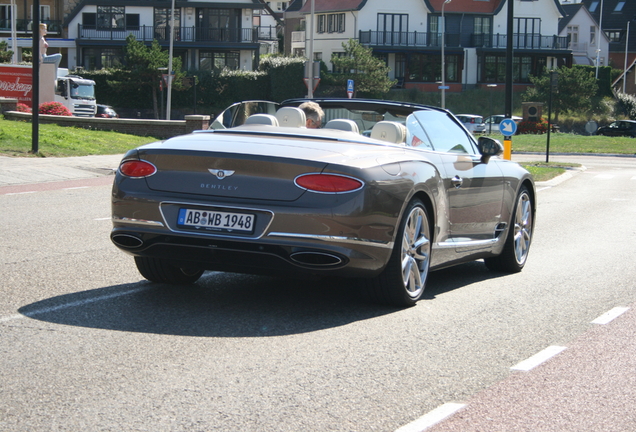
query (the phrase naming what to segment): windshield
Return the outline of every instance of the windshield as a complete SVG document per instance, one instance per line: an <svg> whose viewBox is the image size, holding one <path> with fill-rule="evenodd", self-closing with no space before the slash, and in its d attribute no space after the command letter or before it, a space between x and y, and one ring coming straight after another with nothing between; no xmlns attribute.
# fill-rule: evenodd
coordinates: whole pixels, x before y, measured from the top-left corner
<svg viewBox="0 0 636 432"><path fill-rule="evenodd" d="M94 89L94 85L90 84L79 83L70 79L70 94L71 98L75 99L90 100L95 100Z"/></svg>

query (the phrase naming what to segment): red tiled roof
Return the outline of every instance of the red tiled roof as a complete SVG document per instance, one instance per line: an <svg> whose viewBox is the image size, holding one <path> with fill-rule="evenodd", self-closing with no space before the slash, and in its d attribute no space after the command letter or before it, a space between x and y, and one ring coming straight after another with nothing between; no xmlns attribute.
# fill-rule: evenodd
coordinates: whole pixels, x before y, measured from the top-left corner
<svg viewBox="0 0 636 432"><path fill-rule="evenodd" d="M360 9L360 6L367 2L364 0L314 0L314 9L316 13L321 12L343 11L358 10ZM311 13L311 0L307 0L304 6L300 10L300 12L307 13Z"/></svg>

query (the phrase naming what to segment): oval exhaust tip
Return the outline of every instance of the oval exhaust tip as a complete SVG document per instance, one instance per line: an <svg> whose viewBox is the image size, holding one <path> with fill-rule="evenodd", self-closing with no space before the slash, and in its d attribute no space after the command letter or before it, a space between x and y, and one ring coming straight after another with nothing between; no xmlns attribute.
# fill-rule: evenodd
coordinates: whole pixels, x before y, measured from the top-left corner
<svg viewBox="0 0 636 432"><path fill-rule="evenodd" d="M112 236L112 240L116 245L127 248L137 248L143 246L143 241L139 238L133 235L127 234L116 234Z"/></svg>
<svg viewBox="0 0 636 432"><path fill-rule="evenodd" d="M291 259L298 264L314 266L322 266L326 267L331 266L335 266L339 265L343 263L343 259L338 256L331 254L322 252L308 251L303 251L301 252L296 252L290 255Z"/></svg>

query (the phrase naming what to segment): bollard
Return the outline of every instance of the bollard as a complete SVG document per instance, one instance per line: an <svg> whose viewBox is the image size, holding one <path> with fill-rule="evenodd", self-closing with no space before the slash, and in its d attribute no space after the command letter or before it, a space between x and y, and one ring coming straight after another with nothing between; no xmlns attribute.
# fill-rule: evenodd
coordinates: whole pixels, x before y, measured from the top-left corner
<svg viewBox="0 0 636 432"><path fill-rule="evenodd" d="M512 150L512 141L510 136L506 136L505 138L504 136L504 146L503 144L504 149L503 158L509 160L511 160Z"/></svg>

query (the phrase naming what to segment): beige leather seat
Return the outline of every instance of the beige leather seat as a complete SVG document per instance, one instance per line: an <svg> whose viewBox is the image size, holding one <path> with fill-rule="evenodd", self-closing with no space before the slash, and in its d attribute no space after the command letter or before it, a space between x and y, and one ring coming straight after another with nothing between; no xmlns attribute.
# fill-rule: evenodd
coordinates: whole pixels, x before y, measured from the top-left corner
<svg viewBox="0 0 636 432"><path fill-rule="evenodd" d="M281 107L276 113L276 117L280 126L287 127L306 127L306 116L304 111L298 108L294 107Z"/></svg>
<svg viewBox="0 0 636 432"><path fill-rule="evenodd" d="M262 125L279 126L277 118L273 115L269 114L256 114L249 116L246 120L244 124L247 125L251 125L258 124Z"/></svg>
<svg viewBox="0 0 636 432"><path fill-rule="evenodd" d="M399 144L405 142L406 138L406 127L400 123L391 121L380 121L373 126L371 133L371 138L390 142Z"/></svg>
<svg viewBox="0 0 636 432"><path fill-rule="evenodd" d="M345 119L334 119L326 122L325 128L332 129L354 132L359 134L359 129L357 124L353 120Z"/></svg>

